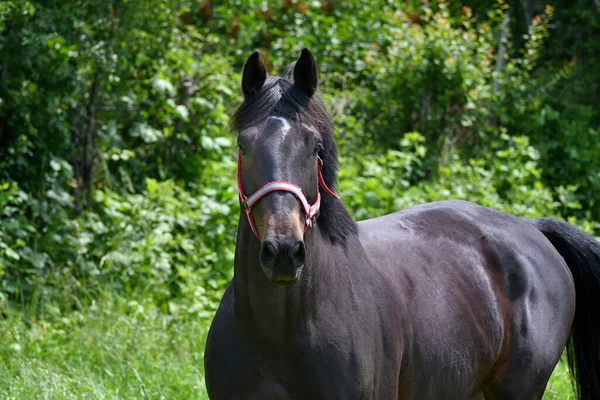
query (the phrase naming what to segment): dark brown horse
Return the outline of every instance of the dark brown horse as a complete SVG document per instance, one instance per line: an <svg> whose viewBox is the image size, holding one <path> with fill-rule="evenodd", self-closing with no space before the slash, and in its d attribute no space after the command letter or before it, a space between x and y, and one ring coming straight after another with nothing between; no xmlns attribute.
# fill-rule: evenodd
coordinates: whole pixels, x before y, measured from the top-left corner
<svg viewBox="0 0 600 400"><path fill-rule="evenodd" d="M225 293L210 329L205 356L206 383L211 399L375 399L454 400L473 399L526 400L541 399L548 380L567 342L570 364L576 376L580 399L600 400L600 245L594 238L565 223L549 219L526 220L463 201L448 201L422 205L356 224L329 188L335 188L337 161L332 122L317 96L317 69L313 56L305 49L287 77L269 77L256 52L249 58L244 68L242 86L245 100L233 117L233 127L238 131L239 155L238 181L242 207L237 238L234 277Z"/></svg>

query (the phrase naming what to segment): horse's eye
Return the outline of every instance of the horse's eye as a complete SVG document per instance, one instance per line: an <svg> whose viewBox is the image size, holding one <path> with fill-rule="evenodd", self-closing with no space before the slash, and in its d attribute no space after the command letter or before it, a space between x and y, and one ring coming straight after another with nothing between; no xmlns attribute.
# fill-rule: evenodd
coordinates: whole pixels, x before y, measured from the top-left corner
<svg viewBox="0 0 600 400"><path fill-rule="evenodd" d="M321 143L317 143L314 148L313 150L313 154L311 154L315 157L318 156L319 152L323 149L323 145Z"/></svg>
<svg viewBox="0 0 600 400"><path fill-rule="evenodd" d="M237 145L242 155L245 155L247 153L247 149L244 143L240 142L238 142Z"/></svg>

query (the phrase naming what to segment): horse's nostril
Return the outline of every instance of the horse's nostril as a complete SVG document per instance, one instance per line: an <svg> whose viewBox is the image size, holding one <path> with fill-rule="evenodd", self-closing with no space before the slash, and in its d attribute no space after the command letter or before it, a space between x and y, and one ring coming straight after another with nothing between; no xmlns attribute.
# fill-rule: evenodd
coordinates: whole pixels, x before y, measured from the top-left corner
<svg viewBox="0 0 600 400"><path fill-rule="evenodd" d="M304 265L306 256L305 247L303 241L298 241L293 244L290 248L289 254L290 260L294 268L298 268Z"/></svg>
<svg viewBox="0 0 600 400"><path fill-rule="evenodd" d="M269 240L266 240L262 242L259 258L261 264L265 267L271 268L274 266L278 256L278 248L276 243Z"/></svg>
<svg viewBox="0 0 600 400"><path fill-rule="evenodd" d="M280 274L286 274L290 273L291 269L295 270L301 267L305 264L306 254L304 243L300 240L296 241L288 241L278 242L270 239L266 239L262 242L259 256L259 260L262 266Z"/></svg>

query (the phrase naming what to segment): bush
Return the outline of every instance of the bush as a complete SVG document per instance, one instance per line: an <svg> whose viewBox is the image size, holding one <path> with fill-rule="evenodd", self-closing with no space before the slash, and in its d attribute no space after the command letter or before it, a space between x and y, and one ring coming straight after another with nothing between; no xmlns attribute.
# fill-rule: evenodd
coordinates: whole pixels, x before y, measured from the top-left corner
<svg viewBox="0 0 600 400"><path fill-rule="evenodd" d="M238 87L242 65L249 52L259 49L271 74L282 70L306 45L314 52L321 70L321 92L337 123L342 161L340 190L356 218L361 219L424 202L450 198L462 198L524 216L553 215L579 222L599 219L597 112L584 97L582 85L569 89L581 68L577 61L547 63L546 42L553 36L552 19L561 14L548 6L533 21L525 38L513 38L504 1L473 11L469 8L440 1L425 3L302 1L204 1L193 3L171 0L159 3L142 1L111 4L94 0L73 10L65 4L8 1L0 4L0 48L5 59L0 76L0 293L11 302L56 299L70 307L105 290L152 296L158 304L201 298L207 308L231 275L237 213L232 140L228 131L228 116L241 100ZM584 227L592 231L599 226L592 221ZM566 98L555 95L565 90Z"/></svg>
<svg viewBox="0 0 600 400"><path fill-rule="evenodd" d="M365 158L361 156L351 159L345 158L341 175L340 189L347 206L358 219L365 219L388 213L417 204L448 199L463 199L525 217L555 215L559 206L578 208L579 204L572 202L565 204L553 198L552 192L541 183L541 173L537 163L539 156L526 137L511 137L504 135L488 152L488 156L484 158L473 158L463 162L457 153L445 165L441 165L435 172L437 179L419 181L423 174L423 161L427 156L424 137L418 133L408 133L400 142L401 151L389 149L385 154ZM568 198L573 189L563 189L564 199Z"/></svg>
<svg viewBox="0 0 600 400"><path fill-rule="evenodd" d="M205 309L212 309L221 289L231 277L235 239L237 193L233 185L235 164L232 158L204 169L212 173L206 175L200 187L192 193L171 181L159 182L150 178L146 184L146 190L139 194L122 195L108 190L97 190L94 199L98 212L87 212L75 220L68 217L72 210L72 198L63 192L63 197L51 193L40 202L34 201L28 205L29 196L15 185L5 184L0 187L0 209L3 222L0 228L0 293L5 293L15 300L24 295L28 301L36 304L38 300L58 300L62 306L78 306L79 298L90 296L99 291L116 290L122 293L150 295L160 305L182 295L192 301L204 301ZM28 213L33 213L32 218L38 225L31 222Z"/></svg>

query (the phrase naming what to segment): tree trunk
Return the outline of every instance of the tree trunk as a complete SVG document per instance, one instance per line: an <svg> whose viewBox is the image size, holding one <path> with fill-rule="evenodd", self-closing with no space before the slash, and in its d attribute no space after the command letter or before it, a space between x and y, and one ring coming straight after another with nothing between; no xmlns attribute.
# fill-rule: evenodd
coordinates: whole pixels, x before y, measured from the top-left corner
<svg viewBox="0 0 600 400"><path fill-rule="evenodd" d="M94 175L94 167L96 163L97 154L96 143L96 108L99 95L100 85L100 75L96 73L91 84L89 100L80 123L78 123L79 127L74 133L73 138L74 156L72 160L75 182L75 208L78 213L83 209L88 209L91 205L91 197Z"/></svg>

